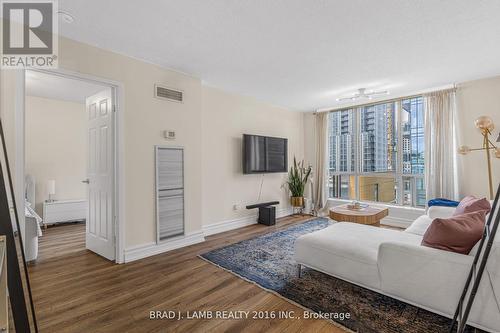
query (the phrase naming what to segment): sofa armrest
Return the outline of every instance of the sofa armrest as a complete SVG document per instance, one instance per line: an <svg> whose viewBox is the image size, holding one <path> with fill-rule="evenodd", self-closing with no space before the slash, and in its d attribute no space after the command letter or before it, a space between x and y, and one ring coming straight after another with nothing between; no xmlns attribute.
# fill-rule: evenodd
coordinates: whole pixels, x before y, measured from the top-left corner
<svg viewBox="0 0 500 333"><path fill-rule="evenodd" d="M455 211L455 207L436 206L432 206L427 209L427 214L430 218L434 219L435 218L448 218L452 216Z"/></svg>
<svg viewBox="0 0 500 333"><path fill-rule="evenodd" d="M397 242L386 242L379 245L378 258L378 266L381 284L381 289L386 293L416 303L445 314L452 315L458 300L474 257L423 246Z"/></svg>

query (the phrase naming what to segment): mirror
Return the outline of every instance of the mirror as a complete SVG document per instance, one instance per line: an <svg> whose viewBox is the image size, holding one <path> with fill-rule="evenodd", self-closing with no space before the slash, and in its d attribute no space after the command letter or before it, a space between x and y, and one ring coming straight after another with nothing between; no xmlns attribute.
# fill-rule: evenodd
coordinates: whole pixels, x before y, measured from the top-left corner
<svg viewBox="0 0 500 333"><path fill-rule="evenodd" d="M15 329L16 332L38 332L36 318L29 281L28 270L25 259L23 242L22 241L22 231L25 227L20 225L19 217L12 185L12 178L10 170L3 128L1 118L0 120L0 138L1 142L0 163L0 236L3 240L3 243L0 238L0 329L10 330ZM5 286L2 279L6 280ZM1 263L6 263L6 265L1 265ZM10 304L10 312L8 312L9 306Z"/></svg>

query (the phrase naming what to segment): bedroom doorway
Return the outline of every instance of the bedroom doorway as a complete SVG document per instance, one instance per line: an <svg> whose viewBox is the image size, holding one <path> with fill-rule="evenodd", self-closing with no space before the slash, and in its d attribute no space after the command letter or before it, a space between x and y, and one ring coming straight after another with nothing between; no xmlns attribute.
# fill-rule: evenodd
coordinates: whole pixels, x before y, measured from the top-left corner
<svg viewBox="0 0 500 333"><path fill-rule="evenodd" d="M119 262L120 257L116 240L117 225L116 142L116 123L117 87L111 84L58 72L34 70L26 70L24 84L25 91L24 108L24 191L23 195L26 211L24 236L27 261L36 262L42 260L50 260L69 253L89 250L107 259Z"/></svg>

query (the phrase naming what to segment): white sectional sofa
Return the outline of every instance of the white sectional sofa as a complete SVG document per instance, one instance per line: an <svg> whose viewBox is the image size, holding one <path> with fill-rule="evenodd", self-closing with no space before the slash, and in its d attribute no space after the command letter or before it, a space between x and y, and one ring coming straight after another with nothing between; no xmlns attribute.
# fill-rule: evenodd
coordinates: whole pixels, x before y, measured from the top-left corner
<svg viewBox="0 0 500 333"><path fill-rule="evenodd" d="M417 306L447 317L452 318L469 272L477 246L467 255L440 250L420 245L423 235L434 218L451 216L455 208L441 207L431 207L426 214L416 219L409 228L403 231L392 230L351 223L341 222L321 230L299 237L295 244L295 260L299 264ZM470 325L492 332L500 332L500 235L497 235L468 321Z"/></svg>

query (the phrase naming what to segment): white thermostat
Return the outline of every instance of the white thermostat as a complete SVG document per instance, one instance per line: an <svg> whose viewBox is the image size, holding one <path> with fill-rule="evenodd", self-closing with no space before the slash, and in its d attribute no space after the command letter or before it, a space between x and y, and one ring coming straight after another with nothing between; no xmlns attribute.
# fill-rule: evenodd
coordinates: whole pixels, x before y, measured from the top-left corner
<svg viewBox="0 0 500 333"><path fill-rule="evenodd" d="M164 130L163 133L163 137L168 140L174 140L176 136L176 135L175 131L171 130Z"/></svg>

